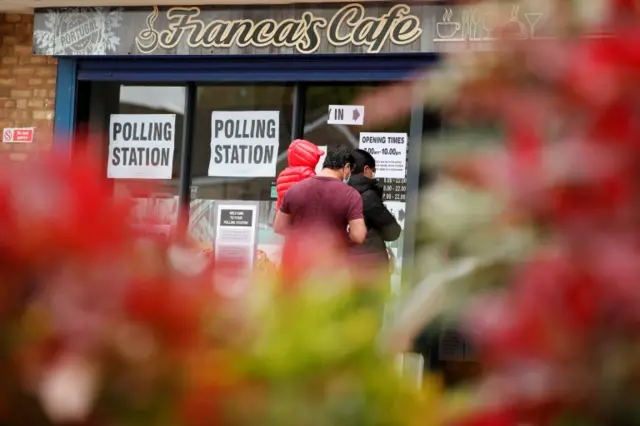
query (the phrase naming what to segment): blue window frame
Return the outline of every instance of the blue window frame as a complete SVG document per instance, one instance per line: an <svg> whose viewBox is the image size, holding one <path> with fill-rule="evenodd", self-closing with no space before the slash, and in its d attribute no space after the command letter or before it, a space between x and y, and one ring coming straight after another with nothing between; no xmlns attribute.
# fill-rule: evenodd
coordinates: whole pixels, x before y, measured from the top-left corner
<svg viewBox="0 0 640 426"><path fill-rule="evenodd" d="M349 55L275 55L187 57L133 57L129 58L107 57L78 60L77 77L81 80L105 80L159 82L191 81L198 82L296 82L373 81L399 80L406 77L415 70L427 66L437 60L437 53L404 55L392 54L367 55L363 54Z"/></svg>
<svg viewBox="0 0 640 426"><path fill-rule="evenodd" d="M71 155L75 127L78 81L107 81L137 83L192 83L263 83L288 82L305 83L395 81L406 79L418 71L423 71L437 62L439 55L435 53L418 53L413 54L295 55L210 56L96 57L59 57L56 96L55 125L55 148ZM404 260L412 259L417 212L418 176L407 181L407 220L405 225ZM422 138L422 106L417 103L412 112L409 151L409 170L418 171ZM181 197L185 202L188 189L188 177L183 177L185 184L181 191ZM408 268L408 262L403 267L403 278Z"/></svg>

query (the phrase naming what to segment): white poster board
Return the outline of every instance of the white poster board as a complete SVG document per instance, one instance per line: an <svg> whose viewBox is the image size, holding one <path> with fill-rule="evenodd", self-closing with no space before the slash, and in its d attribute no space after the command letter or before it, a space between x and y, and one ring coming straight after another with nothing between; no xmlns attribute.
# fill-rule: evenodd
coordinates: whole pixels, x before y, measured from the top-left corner
<svg viewBox="0 0 640 426"><path fill-rule="evenodd" d="M214 255L217 261L231 261L237 268L249 270L253 268L257 245L258 207L258 202L244 203L240 202L228 203L221 202L216 203L215 220Z"/></svg>
<svg viewBox="0 0 640 426"><path fill-rule="evenodd" d="M368 152L373 156L376 162L376 178L383 178L402 179L406 177L407 148L408 136L406 133L379 133L361 132L360 137L359 148Z"/></svg>
<svg viewBox="0 0 640 426"><path fill-rule="evenodd" d="M316 174L320 173L321 170L322 172L324 162L327 155L328 147L329 146L318 146L318 147L323 153L318 162L315 169Z"/></svg>
<svg viewBox="0 0 640 426"><path fill-rule="evenodd" d="M123 179L172 179L176 114L112 114L110 118L109 133L108 178Z"/></svg>
<svg viewBox="0 0 640 426"><path fill-rule="evenodd" d="M275 177L279 142L279 111L213 111L211 129L211 154L208 172L208 176L227 177Z"/></svg>
<svg viewBox="0 0 640 426"><path fill-rule="evenodd" d="M406 217L406 203L401 201L384 201L384 203L387 208L393 215L396 219L402 230L404 230L404 226Z"/></svg>

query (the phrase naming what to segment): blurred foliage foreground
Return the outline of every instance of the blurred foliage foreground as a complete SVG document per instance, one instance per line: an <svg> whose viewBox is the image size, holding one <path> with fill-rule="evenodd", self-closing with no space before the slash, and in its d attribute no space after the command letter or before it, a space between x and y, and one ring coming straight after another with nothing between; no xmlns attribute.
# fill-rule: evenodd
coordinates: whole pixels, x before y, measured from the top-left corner
<svg viewBox="0 0 640 426"><path fill-rule="evenodd" d="M380 350L376 341L381 326L383 296L374 289L351 288L339 271L314 277L307 275L304 283L284 288L275 277L256 277L239 297L224 297L223 286L234 285L242 278L233 274L233 265L216 264L184 242L162 240L137 234L128 226L129 204L116 200L90 160L77 158L71 166L66 159L49 158L22 165L4 165L0 172L0 272L2 279L0 302L0 425L29 426L56 424L132 426L223 425L388 425L412 423L420 400L414 387L402 382L390 354Z"/></svg>
<svg viewBox="0 0 640 426"><path fill-rule="evenodd" d="M465 393L442 396L436 382L425 381L420 391L402 381L394 366L393 355L379 346L383 298L372 285L366 288L351 286L330 251L321 254L323 267L308 272L301 281L284 288L276 277L256 276L236 298L225 296L224 286L238 284L231 265L210 263L182 241L161 241L134 235L127 224L128 206L114 199L90 162L44 160L38 164L4 165L0 170L0 327L0 424L14 426L59 424L121 426L234 425L255 424L279 426L395 425L456 423L462 425L640 425L640 101L640 5L635 0L550 0L530 3L547 7L550 38L529 41L497 28L493 49L454 55L424 80L391 87L362 99L369 119L381 124L407 112L417 96L459 115L456 119L498 124L506 131L505 145L471 158L448 158L427 197L419 239L426 244L427 287L402 320L399 335L406 340L437 312L450 314L474 341L482 367L480 379ZM507 23L513 8L492 4ZM322 252L321 239L308 236L315 253ZM300 266L310 264L301 252Z"/></svg>
<svg viewBox="0 0 640 426"><path fill-rule="evenodd" d="M476 49L470 40L468 50L451 56L421 81L400 84L361 100L367 110L367 119L382 123L410 110L417 98L446 112L443 116L459 125L499 127L504 133L504 141L480 152L451 153L450 147L423 145L427 167L438 175L425 195L420 239L425 246L419 264L428 264L427 277L417 295L428 295L414 303L403 319L403 326L415 330L438 314L447 314L474 342L483 371L472 392L466 409L455 413L459 423L471 425L640 425L640 25L640 3L636 0L533 0L518 2L496 2L480 5L482 16L496 16L499 23L515 20L519 10L544 13L544 38L524 39L515 26L499 27L489 45ZM466 147L478 144L481 134L467 133Z"/></svg>

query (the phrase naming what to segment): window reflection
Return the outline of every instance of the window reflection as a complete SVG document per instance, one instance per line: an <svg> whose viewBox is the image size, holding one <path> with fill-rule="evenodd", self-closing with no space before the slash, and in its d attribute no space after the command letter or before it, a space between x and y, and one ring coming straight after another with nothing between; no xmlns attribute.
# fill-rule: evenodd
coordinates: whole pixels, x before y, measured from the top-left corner
<svg viewBox="0 0 640 426"><path fill-rule="evenodd" d="M186 87L140 86L133 86L121 85L120 90L118 114L176 114L175 138L172 179L153 182L153 185L159 186L156 192L148 195L140 186L138 181L132 180L114 180L114 192L118 195L130 197L136 200L137 214L133 220L151 216L156 220L154 232L168 234L177 222L178 210L178 198L183 129Z"/></svg>
<svg viewBox="0 0 640 426"><path fill-rule="evenodd" d="M282 238L273 232L272 225L275 214L275 178L287 165L287 150L291 141L292 116L293 112L293 85L253 85L230 85L198 86L197 91L197 98L192 159L192 185L190 209L190 234L205 249L211 249L214 233L214 202L222 200L247 200L260 201L258 221L259 232L258 241L262 256L277 262ZM227 176L213 177L208 176L209 164L211 156L212 124L212 115L214 111L279 111L277 162L275 175L271 177L231 177Z"/></svg>
<svg viewBox="0 0 640 426"><path fill-rule="evenodd" d="M279 142L276 174L286 167L286 153L291 140L292 95L293 87L287 85L227 85L223 86L198 86L192 161L192 184L197 186L197 198L202 199L233 200L271 200L271 186L276 177L262 178L240 177L208 177L208 169L211 156L212 116L213 111L279 111Z"/></svg>
<svg viewBox="0 0 640 426"><path fill-rule="evenodd" d="M123 86L120 87L120 113L130 113L122 110L125 109L147 111L150 113L174 113L180 115L184 115L186 91L186 87L133 86Z"/></svg>
<svg viewBox="0 0 640 426"><path fill-rule="evenodd" d="M375 87L373 84L365 85L327 85L309 86L307 90L304 134L304 138L320 146L328 146L347 145L357 149L359 142L360 126L332 125L327 124L329 105L351 105L362 93Z"/></svg>
<svg viewBox="0 0 640 426"><path fill-rule="evenodd" d="M379 88L381 84L372 83L364 84L318 85L310 86L307 91L304 138L324 148L339 145L346 145L355 149L359 147L359 139L362 126L352 126L327 124L329 105L357 105L357 99L369 91ZM384 198L386 206L394 215L403 229L406 215L406 202L407 182L406 175L404 179L378 179L384 190ZM392 287L395 291L400 288L401 275L403 258L404 238L404 231L398 240L388 243L388 250L392 263ZM410 117L407 116L399 122L373 130L377 132L398 133L409 133L410 125ZM365 109L365 123L368 117Z"/></svg>
<svg viewBox="0 0 640 426"><path fill-rule="evenodd" d="M112 179L114 196L133 198L136 202L132 220L134 225L141 223L145 217L154 216L158 220L153 226L157 232L165 234L175 225L177 218L180 171L186 88L182 86L138 86L104 82L91 82L88 118L88 131L101 142L98 153L103 160L105 176L108 158L109 136L109 125L112 114L133 114L138 115L161 114L176 114L174 134L174 150L171 179L150 181L135 179ZM149 194L149 183L155 192Z"/></svg>

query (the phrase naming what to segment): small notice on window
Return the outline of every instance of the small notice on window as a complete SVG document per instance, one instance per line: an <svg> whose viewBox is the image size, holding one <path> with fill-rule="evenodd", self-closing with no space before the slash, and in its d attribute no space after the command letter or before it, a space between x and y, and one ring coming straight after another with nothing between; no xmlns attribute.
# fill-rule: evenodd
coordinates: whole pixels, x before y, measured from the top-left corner
<svg viewBox="0 0 640 426"><path fill-rule="evenodd" d="M318 147L323 153L318 162L315 169L316 174L320 173L323 169L324 162L326 158L328 150L328 146L318 146Z"/></svg>
<svg viewBox="0 0 640 426"><path fill-rule="evenodd" d="M390 201L385 201L384 203L387 208L393 215L396 219L401 228L404 229L406 214L406 202Z"/></svg>
<svg viewBox="0 0 640 426"><path fill-rule="evenodd" d="M213 111L212 116L211 141L211 155L208 172L208 176L227 177L275 177L279 142L279 111Z"/></svg>
<svg viewBox="0 0 640 426"><path fill-rule="evenodd" d="M406 133L370 133L364 132L360 134L360 141L359 145L360 149L367 151L374 157L376 164L376 177L381 178L404 179L406 176L407 146L408 136Z"/></svg>
<svg viewBox="0 0 640 426"><path fill-rule="evenodd" d="M110 116L108 169L107 173L109 178L134 179L172 179L175 138L175 114L115 114Z"/></svg>
<svg viewBox="0 0 640 426"><path fill-rule="evenodd" d="M217 219L215 235L214 250L216 260L233 263L234 268L245 269L252 269L256 250L257 238L257 219L258 212L257 205L248 203L235 205L231 204L217 204Z"/></svg>

